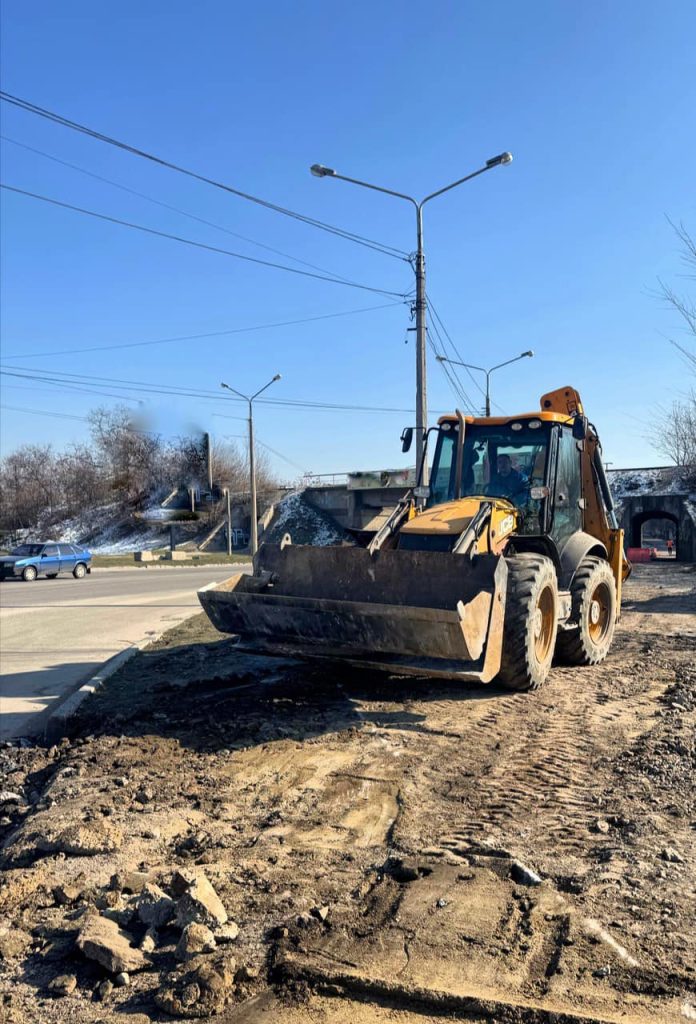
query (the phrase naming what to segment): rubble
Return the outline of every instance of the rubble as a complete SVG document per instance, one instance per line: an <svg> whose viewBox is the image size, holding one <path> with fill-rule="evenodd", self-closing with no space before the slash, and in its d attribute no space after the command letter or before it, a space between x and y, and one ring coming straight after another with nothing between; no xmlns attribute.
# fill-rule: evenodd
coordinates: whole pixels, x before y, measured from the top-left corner
<svg viewBox="0 0 696 1024"><path fill-rule="evenodd" d="M31 943L31 936L25 931L19 928L9 926L4 924L0 926L0 960L5 960L14 958L20 956Z"/></svg>
<svg viewBox="0 0 696 1024"><path fill-rule="evenodd" d="M192 1019L203 1018L219 1013L223 1010L232 990L235 966L234 961L229 960L216 964L204 962L194 965L186 973L173 972L167 976L155 995L155 1001L158 1007L166 1013L176 1017Z"/></svg>
<svg viewBox="0 0 696 1024"><path fill-rule="evenodd" d="M129 971L138 971L144 969L149 962L143 953L132 946L132 936L120 928L113 920L93 914L88 916L76 940L76 947L88 958L100 964L113 975Z"/></svg>
<svg viewBox="0 0 696 1024"><path fill-rule="evenodd" d="M196 955L213 952L216 948L216 941L212 932L204 925L193 922L185 926L183 930L175 951L176 958L182 961L188 961Z"/></svg>
<svg viewBox="0 0 696 1024"><path fill-rule="evenodd" d="M220 899L213 887L205 875L201 873L195 876L193 881L189 883L178 903L176 917L177 924L182 928L191 923L203 924L213 929L226 923L228 916Z"/></svg>
<svg viewBox="0 0 696 1024"><path fill-rule="evenodd" d="M63 853L67 855L88 857L97 855L114 853L122 844L123 838L119 830L114 826L100 820L96 820L88 825L84 824L75 828L71 827L65 828L55 833L50 830L44 831L34 837L35 848L44 853Z"/></svg>
<svg viewBox="0 0 696 1024"><path fill-rule="evenodd" d="M48 986L48 990L52 996L61 997L69 996L75 989L77 985L77 979L75 975L71 974L61 974L52 979Z"/></svg>
<svg viewBox="0 0 696 1024"><path fill-rule="evenodd" d="M175 902L161 889L153 883L147 883L143 887L137 899L136 906L138 916L143 923L155 929L159 929L168 923L173 916L176 908Z"/></svg>

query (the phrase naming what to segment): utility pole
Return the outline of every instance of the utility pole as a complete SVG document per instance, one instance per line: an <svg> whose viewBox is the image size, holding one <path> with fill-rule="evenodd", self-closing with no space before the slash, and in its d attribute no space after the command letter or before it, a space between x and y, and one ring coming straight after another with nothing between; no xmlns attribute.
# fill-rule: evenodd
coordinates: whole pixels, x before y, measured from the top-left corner
<svg viewBox="0 0 696 1024"><path fill-rule="evenodd" d="M257 498L255 464L255 454L253 420L253 402L257 397L275 382L281 379L281 374L276 374L271 380L255 393L250 396L244 394L222 381L221 387L231 391L248 402L248 422L250 489L251 511L250 536L250 549L252 556L256 554L258 547L258 525Z"/></svg>
<svg viewBox="0 0 696 1024"><path fill-rule="evenodd" d="M230 557L232 553L232 533L231 510L230 488L225 488L227 522L227 553Z"/></svg>
<svg viewBox="0 0 696 1024"><path fill-rule="evenodd" d="M417 468L422 465L421 478L423 485L427 485L429 477L428 465L423 463L427 425L426 345L427 341L427 325L426 318L427 298L425 278L425 261L423 243L423 226L422 209L427 202L500 165L509 164L513 158L508 151L486 161L485 166L430 194L420 201L408 195L363 181L342 175L333 169L319 164L311 165L310 172L317 177L331 177L408 201L415 207L417 219L417 247L414 256L414 265L416 281L416 299L415 303L416 325L416 447Z"/></svg>
<svg viewBox="0 0 696 1024"><path fill-rule="evenodd" d="M488 369L449 358L441 355L436 356L437 360L442 363L450 363L456 365L460 365L469 369L474 369L484 373L486 378L485 399L485 416L490 418L491 414L490 383L490 376L494 371L524 358L534 356L533 350L527 350L519 355L502 363Z"/></svg>

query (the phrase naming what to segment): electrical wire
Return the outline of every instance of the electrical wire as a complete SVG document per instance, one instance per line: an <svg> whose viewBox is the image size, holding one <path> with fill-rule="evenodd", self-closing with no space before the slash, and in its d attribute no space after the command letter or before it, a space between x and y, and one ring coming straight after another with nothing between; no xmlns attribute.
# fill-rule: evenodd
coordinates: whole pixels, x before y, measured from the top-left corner
<svg viewBox="0 0 696 1024"><path fill-rule="evenodd" d="M402 305L402 300L363 308L284 321L218 331L151 340L152 341L122 343L25 354L16 354L3 357L0 362L5 362L10 359L40 358L46 356L74 354L142 347L205 339L298 325L389 308Z"/></svg>
<svg viewBox="0 0 696 1024"><path fill-rule="evenodd" d="M176 241L190 246L233 257L240 260L311 278L330 282L396 298L405 298L402 294L308 271L260 259L148 227L83 208L0 182L0 188L65 209L152 235Z"/></svg>
<svg viewBox="0 0 696 1024"><path fill-rule="evenodd" d="M18 108L123 150L159 165L175 171L273 211L346 239L398 258L408 260L408 254L400 250L296 212L230 186L178 165L60 115L4 91L0 91L0 99Z"/></svg>
<svg viewBox="0 0 696 1024"><path fill-rule="evenodd" d="M61 371L41 370L13 366L0 368L0 375L40 382L75 383L79 384L88 383L107 385L114 389L147 394L159 394L174 397L203 399L211 401L244 401L233 396L205 389L182 388L172 385L167 385L156 387L143 382L77 374L68 374ZM386 413L412 414L412 409L323 402L291 399L258 398L257 402L266 405L271 405L276 407L328 411L374 412Z"/></svg>
<svg viewBox="0 0 696 1024"><path fill-rule="evenodd" d="M55 418L75 420L84 422L88 422L88 418L76 415L57 412L55 411L30 409L1 404L0 409L11 411L52 417Z"/></svg>
<svg viewBox="0 0 696 1024"><path fill-rule="evenodd" d="M462 364L464 363L461 354L431 301L429 296L427 296L427 303L435 319L440 325L452 348L457 358ZM470 367L464 366L467 374L476 388L485 399L486 395L485 387L484 389L480 383L472 373ZM492 401L492 405L502 414L506 413L498 403Z"/></svg>
<svg viewBox="0 0 696 1024"><path fill-rule="evenodd" d="M218 230L239 239L310 268L343 280L348 280L338 274L328 271L324 268L246 236L233 231L223 226L169 204L72 163L41 150L4 135L0 134L0 139L66 167L161 207Z"/></svg>

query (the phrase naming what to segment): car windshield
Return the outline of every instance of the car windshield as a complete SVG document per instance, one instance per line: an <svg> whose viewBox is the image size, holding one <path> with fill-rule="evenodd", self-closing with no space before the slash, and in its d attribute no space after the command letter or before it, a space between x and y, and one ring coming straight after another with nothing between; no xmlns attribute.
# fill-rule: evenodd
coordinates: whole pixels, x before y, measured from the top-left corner
<svg viewBox="0 0 696 1024"><path fill-rule="evenodd" d="M466 425L462 472L461 496L487 496L507 499L527 515L528 527L532 527L532 520L538 521L540 500L531 498L530 489L544 485L549 435L549 427L539 419L513 421L503 425ZM446 423L440 428L431 477L431 494L427 505L432 506L451 500L455 497L456 457L458 438L458 424Z"/></svg>
<svg viewBox="0 0 696 1024"><path fill-rule="evenodd" d="M40 554L43 548L43 544L23 544L11 551L11 555L21 557L32 557Z"/></svg>

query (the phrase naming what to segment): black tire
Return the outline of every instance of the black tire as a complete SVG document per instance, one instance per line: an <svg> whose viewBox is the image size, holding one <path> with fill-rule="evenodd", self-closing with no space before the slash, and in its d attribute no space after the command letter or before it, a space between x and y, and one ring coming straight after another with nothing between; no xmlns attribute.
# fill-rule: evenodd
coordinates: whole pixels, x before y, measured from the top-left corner
<svg viewBox="0 0 696 1024"><path fill-rule="evenodd" d="M86 567L84 563L77 563L73 570L73 576L77 579L81 579L86 575L87 571Z"/></svg>
<svg viewBox="0 0 696 1024"><path fill-rule="evenodd" d="M35 581L38 575L37 569L33 566L27 566L22 573L22 579L27 582Z"/></svg>
<svg viewBox="0 0 696 1024"><path fill-rule="evenodd" d="M563 663L573 665L597 665L605 659L611 646L616 622L617 604L615 580L608 562L601 558L590 556L580 562L571 586L571 605L570 628L561 629L558 634L557 647L559 658Z"/></svg>
<svg viewBox="0 0 696 1024"><path fill-rule="evenodd" d="M501 665L499 680L505 688L515 691L537 690L544 682L551 668L558 626L559 602L556 570L551 560L543 555L523 554L507 558L508 579Z"/></svg>
<svg viewBox="0 0 696 1024"><path fill-rule="evenodd" d="M53 573L49 574L46 574L46 578L49 579L53 579L57 578L59 574L57 573Z"/></svg>

